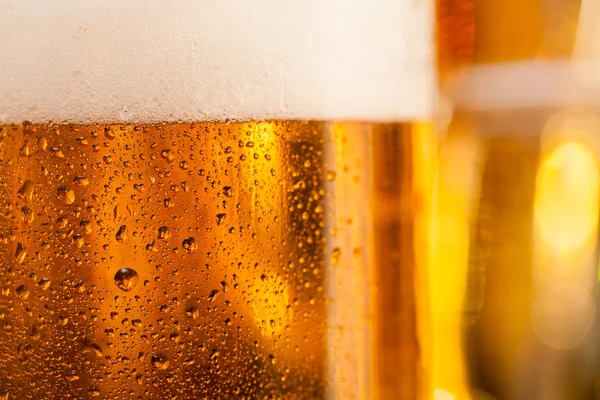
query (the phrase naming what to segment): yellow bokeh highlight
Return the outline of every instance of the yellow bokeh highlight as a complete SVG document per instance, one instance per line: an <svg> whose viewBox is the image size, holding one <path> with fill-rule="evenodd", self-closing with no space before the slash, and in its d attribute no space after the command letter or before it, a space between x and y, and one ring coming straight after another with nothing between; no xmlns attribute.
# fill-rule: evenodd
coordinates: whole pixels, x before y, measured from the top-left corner
<svg viewBox="0 0 600 400"><path fill-rule="evenodd" d="M576 250L586 243L597 230L598 222L598 214L600 174L595 153L580 142L567 142L560 145L550 152L542 161L538 172L535 202L535 223L546 244L551 245L558 253L564 253Z"/></svg>

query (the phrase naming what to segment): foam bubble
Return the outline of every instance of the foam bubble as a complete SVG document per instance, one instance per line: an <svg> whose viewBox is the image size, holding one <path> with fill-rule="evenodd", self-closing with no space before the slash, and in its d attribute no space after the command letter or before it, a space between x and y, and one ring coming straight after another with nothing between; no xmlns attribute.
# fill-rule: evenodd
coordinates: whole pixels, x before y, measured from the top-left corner
<svg viewBox="0 0 600 400"><path fill-rule="evenodd" d="M177 1L155 0L51 1L9 0L0 3L2 30L0 37L0 113L6 122L43 121L93 122L252 119L333 119L400 120L427 118L431 115L434 93L434 41L432 31L432 2L408 0L183 0Z"/></svg>

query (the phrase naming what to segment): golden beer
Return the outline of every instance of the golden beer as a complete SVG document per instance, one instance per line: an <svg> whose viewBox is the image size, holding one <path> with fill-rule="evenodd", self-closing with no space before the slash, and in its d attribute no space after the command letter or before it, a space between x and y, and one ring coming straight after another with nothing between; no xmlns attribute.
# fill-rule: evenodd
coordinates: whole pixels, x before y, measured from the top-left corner
<svg viewBox="0 0 600 400"><path fill-rule="evenodd" d="M0 260L0 396L9 399L72 398L141 399L428 399L430 361L427 281L436 139L430 123L434 95L433 74L432 5L379 0L291 1L275 5L267 0L243 2L148 2L143 5L113 0L98 5L62 0L51 6L27 1L0 7L5 32L0 38L4 56L0 62Z"/></svg>
<svg viewBox="0 0 600 400"><path fill-rule="evenodd" d="M11 398L323 398L337 385L337 397L362 398L369 392L382 398L417 398L424 395L422 334L418 332L417 304L425 294L425 284L417 284L426 243L420 239L427 210L426 188L417 180L432 133L426 125L391 123L291 121L138 124L24 124L3 126L1 148L4 209L1 226L3 271L1 304L2 391ZM359 372L374 379L360 387L327 369L344 368L354 349L346 349L348 341L376 355L371 359L363 353ZM364 296L373 304L361 304Z"/></svg>
<svg viewBox="0 0 600 400"><path fill-rule="evenodd" d="M454 0L438 2L438 28L440 48L440 79L443 89L440 125L443 138L440 155L440 213L447 214L440 245L455 275L446 280L436 279L433 289L434 319L439 316L444 330L434 344L434 355L442 345L453 350L439 356L439 368L432 373L440 399L597 399L597 329L598 189L599 135L597 92L584 65L579 65L580 52L588 55L594 41L589 39L589 19L597 6L592 2ZM447 296L458 300L445 304Z"/></svg>

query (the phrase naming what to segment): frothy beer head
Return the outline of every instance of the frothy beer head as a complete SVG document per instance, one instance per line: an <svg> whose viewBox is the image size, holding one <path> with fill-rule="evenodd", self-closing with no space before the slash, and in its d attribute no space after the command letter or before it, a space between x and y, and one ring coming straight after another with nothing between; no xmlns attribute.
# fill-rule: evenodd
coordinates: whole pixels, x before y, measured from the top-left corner
<svg viewBox="0 0 600 400"><path fill-rule="evenodd" d="M434 91L434 64L431 3L427 1L397 0L203 0L196 1L134 0L107 0L100 2L61 0L46 2L22 0L0 3L2 30L0 37L0 123L39 122L128 122L288 119L414 120L426 117L431 113Z"/></svg>

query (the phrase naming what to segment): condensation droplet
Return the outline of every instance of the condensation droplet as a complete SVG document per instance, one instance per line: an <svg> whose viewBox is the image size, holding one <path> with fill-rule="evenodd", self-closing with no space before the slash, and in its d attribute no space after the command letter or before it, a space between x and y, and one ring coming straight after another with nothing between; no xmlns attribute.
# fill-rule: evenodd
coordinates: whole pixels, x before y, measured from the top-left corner
<svg viewBox="0 0 600 400"><path fill-rule="evenodd" d="M218 297L220 293L219 290L218 290L215 289L211 291L208 297L208 301L211 302L212 302Z"/></svg>
<svg viewBox="0 0 600 400"><path fill-rule="evenodd" d="M187 237L182 241L182 246L188 253L192 253L196 252L197 248L197 244L196 240L192 237Z"/></svg>
<svg viewBox="0 0 600 400"><path fill-rule="evenodd" d="M50 286L51 282L48 278L41 278L37 283L39 287L43 290L47 290Z"/></svg>
<svg viewBox="0 0 600 400"><path fill-rule="evenodd" d="M168 227L166 226L160 226L158 230L158 238L164 240L168 239L170 236L170 231Z"/></svg>
<svg viewBox="0 0 600 400"><path fill-rule="evenodd" d="M34 196L34 191L35 183L30 180L26 180L23 184L19 189L17 193L17 197L27 202L31 202Z"/></svg>
<svg viewBox="0 0 600 400"><path fill-rule="evenodd" d="M56 193L56 197L65 204L68 205L73 204L75 200L75 194L73 190L66 186L61 186L63 187L59 187Z"/></svg>
<svg viewBox="0 0 600 400"><path fill-rule="evenodd" d="M25 259L27 253L26 248L23 243L18 242L17 245L15 254L15 258L16 262L21 263L23 263Z"/></svg>
<svg viewBox="0 0 600 400"><path fill-rule="evenodd" d="M103 352L101 347L96 343L88 339L84 339L83 342L83 348L82 352L85 354L88 353L96 355L98 357L103 357Z"/></svg>
<svg viewBox="0 0 600 400"><path fill-rule="evenodd" d="M195 363L195 359L192 357L187 357L182 360L183 365L187 365L187 366L196 364Z"/></svg>
<svg viewBox="0 0 600 400"><path fill-rule="evenodd" d="M21 285L16 288L16 295L21 299L27 299L29 296L29 290L26 285Z"/></svg>
<svg viewBox="0 0 600 400"><path fill-rule="evenodd" d="M139 277L137 272L130 268L120 268L116 273L114 277L115 284L123 291L129 291L133 289L136 285Z"/></svg>
<svg viewBox="0 0 600 400"><path fill-rule="evenodd" d="M169 163L170 163L174 160L175 156L174 152L172 150L168 149L163 149L160 154L163 159Z"/></svg>
<svg viewBox="0 0 600 400"><path fill-rule="evenodd" d="M186 309L186 313L189 318L193 319L197 319L199 316L199 311L196 306L191 306Z"/></svg>
<svg viewBox="0 0 600 400"><path fill-rule="evenodd" d="M158 369L163 370L167 369L169 366L170 362L166 355L160 354L156 354L158 355L153 355L151 358L151 362L154 367Z"/></svg>
<svg viewBox="0 0 600 400"><path fill-rule="evenodd" d="M341 253L341 252L340 248L337 248L337 247L333 249L331 253L331 262L333 265L337 265L338 264Z"/></svg>
<svg viewBox="0 0 600 400"><path fill-rule="evenodd" d="M21 156L26 157L30 156L33 153L32 148L28 140L25 140L22 146L18 150L18 152Z"/></svg>
<svg viewBox="0 0 600 400"><path fill-rule="evenodd" d="M80 225L83 229L85 234L91 234L92 232L92 226L90 221L86 220L82 220L81 222L80 220Z"/></svg>
<svg viewBox="0 0 600 400"><path fill-rule="evenodd" d="M79 175L75 177L74 176L73 183L74 184L78 186L84 187L88 185L89 185L89 180L85 176Z"/></svg>
<svg viewBox="0 0 600 400"><path fill-rule="evenodd" d="M217 225L221 225L226 219L226 215L225 213L221 213L216 215L216 221Z"/></svg>
<svg viewBox="0 0 600 400"><path fill-rule="evenodd" d="M34 212L29 207L25 206L21 208L21 212L22 218L25 223L30 224L33 222L34 218Z"/></svg>
<svg viewBox="0 0 600 400"><path fill-rule="evenodd" d="M80 234L74 234L72 238L74 244L79 248L81 248L82 247L84 243L83 236Z"/></svg>
<svg viewBox="0 0 600 400"><path fill-rule="evenodd" d="M121 225L118 230L115 236L115 239L119 242L123 243L127 238L128 237L128 233L127 226L125 225Z"/></svg>

